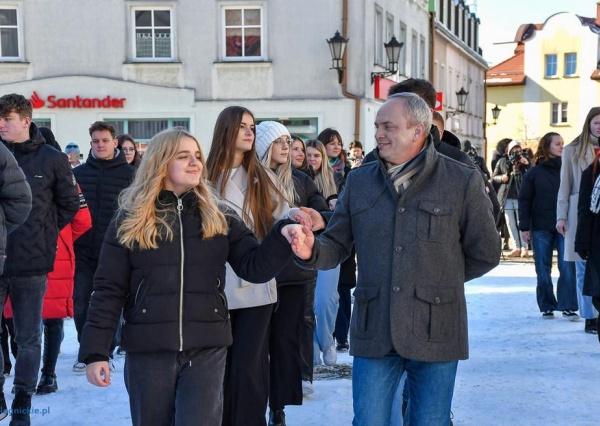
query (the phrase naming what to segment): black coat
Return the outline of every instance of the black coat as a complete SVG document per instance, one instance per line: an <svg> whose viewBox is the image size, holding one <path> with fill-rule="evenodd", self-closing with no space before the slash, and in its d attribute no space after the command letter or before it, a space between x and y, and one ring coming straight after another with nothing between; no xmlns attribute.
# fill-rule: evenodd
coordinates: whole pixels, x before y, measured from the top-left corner
<svg viewBox="0 0 600 426"><path fill-rule="evenodd" d="M561 158L552 158L537 164L532 168L523 176L520 191L518 197L519 230L524 231L548 231L552 232L556 231L556 209L558 192L560 185L560 178Z"/></svg>
<svg viewBox="0 0 600 426"><path fill-rule="evenodd" d="M585 276L584 281L583 294L589 296L600 297L600 214L595 214L590 210L591 202L591 196L596 178L593 173L593 164L582 173L578 201L578 217L575 241L575 251L578 253L587 253L587 258Z"/></svg>
<svg viewBox="0 0 600 426"><path fill-rule="evenodd" d="M6 245L7 243L7 235L14 231L20 225L25 222L31 209L32 201L31 191L24 174L14 157L3 144L0 143L0 275L2 274L4 267Z"/></svg>
<svg viewBox="0 0 600 426"><path fill-rule="evenodd" d="M124 153L120 151L112 160L98 160L90 153L85 163L75 168L73 172L87 202L92 219L92 228L74 242L77 256L85 256L92 259L98 259L103 239L113 216L118 207L118 196L133 180L135 173L135 168L127 164Z"/></svg>
<svg viewBox="0 0 600 426"><path fill-rule="evenodd" d="M58 232L71 221L79 209L79 194L68 159L64 154L46 144L37 127L32 123L30 129L30 140L20 143L9 143L2 141L13 154L24 173L31 189L32 197L32 208L25 222L8 236L6 253L7 257L4 272L5 276L31 276L44 275L53 270L57 247Z"/></svg>
<svg viewBox="0 0 600 426"><path fill-rule="evenodd" d="M238 216L231 211L226 215L229 231L227 235L219 235L207 240L202 239L200 214L194 193L190 191L178 198L173 192L162 191L157 202L170 210L169 221L174 232L174 240L161 242L158 249L127 249L116 239L116 221L111 222L102 249L94 281L94 291L91 298L88 315L81 338L79 357L80 362L91 362L108 359L110 346L122 308L124 321L120 346L132 353L188 350L229 346L232 342L231 328L224 288L227 261L237 275L248 281L262 283L272 279L293 256L290 246L280 231L285 221L278 222L260 244ZM177 206L180 199L182 203L180 228Z"/></svg>

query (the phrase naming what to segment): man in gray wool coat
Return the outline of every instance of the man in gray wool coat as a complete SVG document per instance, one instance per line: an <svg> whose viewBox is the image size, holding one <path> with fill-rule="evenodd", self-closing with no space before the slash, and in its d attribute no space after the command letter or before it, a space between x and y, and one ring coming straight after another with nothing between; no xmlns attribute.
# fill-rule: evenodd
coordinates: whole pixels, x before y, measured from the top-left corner
<svg viewBox="0 0 600 426"><path fill-rule="evenodd" d="M317 238L308 238L303 245L293 247L299 263L310 269L331 269L344 260L355 245L358 265L358 278L351 324L350 352L353 356L353 401L355 426L381 426L390 424L394 395L398 390L401 375L406 371L410 382L410 403L407 415L411 425L448 426L458 360L468 359L467 316L464 283L488 272L499 263L501 246L492 213L492 207L478 170L439 154L434 148L429 132L432 114L425 102L413 93L400 93L390 97L379 110L375 121L378 161L365 164L348 175L347 183L325 232Z"/></svg>

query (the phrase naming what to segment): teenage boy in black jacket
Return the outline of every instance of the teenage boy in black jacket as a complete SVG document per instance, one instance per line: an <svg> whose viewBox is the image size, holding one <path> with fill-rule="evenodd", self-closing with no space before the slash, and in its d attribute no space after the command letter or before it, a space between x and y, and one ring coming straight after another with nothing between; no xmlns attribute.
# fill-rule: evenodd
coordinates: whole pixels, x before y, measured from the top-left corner
<svg viewBox="0 0 600 426"><path fill-rule="evenodd" d="M32 120L32 107L30 101L22 95L10 94L0 97L0 139L13 154L21 167L31 188L33 200L31 211L24 224L8 236L4 271L0 278L0 312L4 307L6 299L10 295L14 316L14 323L19 349L16 361L14 383L15 398L12 403L12 424L29 424L29 414L31 407L31 396L36 389L41 353L41 324L43 298L46 288L46 275L53 269L59 230L68 224L79 209L79 197L77 187L66 156L45 143L44 139ZM0 418L8 414L3 392L4 376L0 376ZM0 351L0 365L4 364L3 357Z"/></svg>

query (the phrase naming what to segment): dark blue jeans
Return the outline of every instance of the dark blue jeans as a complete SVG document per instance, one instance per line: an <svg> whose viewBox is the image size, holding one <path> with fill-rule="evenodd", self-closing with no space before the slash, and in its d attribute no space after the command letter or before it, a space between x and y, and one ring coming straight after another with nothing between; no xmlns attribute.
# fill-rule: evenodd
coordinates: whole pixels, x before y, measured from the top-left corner
<svg viewBox="0 0 600 426"><path fill-rule="evenodd" d="M223 401L223 385L227 347L177 352L134 353L127 352L124 371L124 379L129 396L132 425L180 426L200 424L210 426L220 426L222 421Z"/></svg>
<svg viewBox="0 0 600 426"><path fill-rule="evenodd" d="M564 261L564 237L556 231L532 231L531 234L537 280L537 286L536 290L538 306L541 312L558 310L563 311L567 310L578 311L576 285L575 267L574 262ZM557 252L559 275L557 286L557 298L554 294L553 283L551 275L552 263L552 253L556 246Z"/></svg>
<svg viewBox="0 0 600 426"><path fill-rule="evenodd" d="M0 310L3 310L7 296L10 296L13 310L13 317L15 333L15 340L18 346L18 352L15 364L14 386L15 392L22 391L32 395L36 389L41 357L41 331L40 324L42 320L42 309L43 299L46 289L46 275L9 277L2 275L0 279ZM2 375L0 382L4 387L4 376ZM0 356L1 366L4 362L3 355Z"/></svg>
<svg viewBox="0 0 600 426"><path fill-rule="evenodd" d="M351 311L352 304L351 299L351 293L353 286L339 282L337 290L339 295L339 306L336 319L334 333L334 337L338 344L343 343L348 343L348 335L350 323Z"/></svg>

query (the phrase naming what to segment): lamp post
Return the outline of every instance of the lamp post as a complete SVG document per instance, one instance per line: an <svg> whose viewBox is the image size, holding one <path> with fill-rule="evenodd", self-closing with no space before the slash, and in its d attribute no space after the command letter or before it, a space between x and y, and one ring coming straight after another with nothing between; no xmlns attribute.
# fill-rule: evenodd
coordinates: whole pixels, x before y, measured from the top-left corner
<svg viewBox="0 0 600 426"><path fill-rule="evenodd" d="M384 43L386 54L388 61L388 65L385 72L371 72L371 83L373 84L376 76L383 77L394 75L398 72L398 67L400 52L404 44L405 43L398 42L395 36L392 36L391 40L387 43Z"/></svg>
<svg viewBox="0 0 600 426"><path fill-rule="evenodd" d="M446 111L446 118L448 118L465 112L465 109L467 98L469 94L464 88L465 87L461 87L461 88L456 94L458 102L458 107L456 110Z"/></svg>
<svg viewBox="0 0 600 426"><path fill-rule="evenodd" d="M326 40L329 46L332 58L332 67L329 69L334 69L338 71L338 79L340 85L343 80L343 75L344 71L343 60L347 44L349 39L344 39L337 30L335 34L331 39Z"/></svg>

